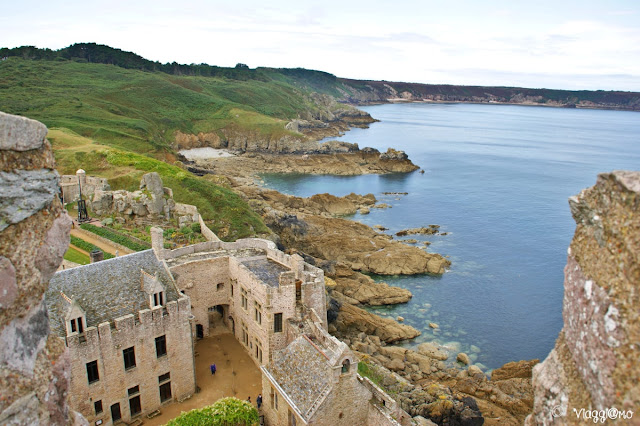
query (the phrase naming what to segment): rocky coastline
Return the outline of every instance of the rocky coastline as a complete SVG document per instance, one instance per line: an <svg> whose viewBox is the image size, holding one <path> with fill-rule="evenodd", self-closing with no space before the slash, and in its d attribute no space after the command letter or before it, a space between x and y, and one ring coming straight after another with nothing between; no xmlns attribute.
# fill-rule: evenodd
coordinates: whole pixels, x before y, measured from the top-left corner
<svg viewBox="0 0 640 426"><path fill-rule="evenodd" d="M443 274L450 265L449 259L397 240L368 226L342 217L380 206L373 194L360 195L352 193L342 198L323 193L306 198L287 195L262 187L255 173L266 171L283 173L302 172L332 174L385 173L378 168L355 168L343 159L354 156L354 152L325 154L286 154L247 152L239 155L198 162L197 166L212 174L212 178L225 179L231 188L245 198L273 232L270 238L290 253L296 253L325 271L328 302L329 331L349 345L381 379L381 384L395 394L398 401L410 414L441 423L458 424L521 424L533 405L530 370L538 361L522 361L514 367L504 366L505 372L490 380L481 367L472 364L467 355L432 343L424 343L413 349L397 346L420 335L420 331L398 319L384 318L366 310L365 306L377 306L409 302L412 296L410 291L376 282L364 273L384 275L407 274ZM406 230L402 235L422 234L429 235L438 233L439 225L429 225L424 227ZM402 152L393 161L411 165L408 171L416 169ZM372 164L383 163L378 153Z"/></svg>

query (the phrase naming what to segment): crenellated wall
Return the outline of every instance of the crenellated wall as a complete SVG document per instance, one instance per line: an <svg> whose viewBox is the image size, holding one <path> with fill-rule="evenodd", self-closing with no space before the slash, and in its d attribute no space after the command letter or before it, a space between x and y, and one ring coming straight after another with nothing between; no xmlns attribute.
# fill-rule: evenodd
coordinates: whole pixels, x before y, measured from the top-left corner
<svg viewBox="0 0 640 426"><path fill-rule="evenodd" d="M169 302L164 306L141 310L137 316L129 315L114 319L113 324L106 322L96 327L88 327L84 334L72 333L66 339L70 354L72 377L70 391L70 403L92 423L102 420L103 424L108 424L111 420L110 406L119 404L123 420L127 422L131 419L127 389L138 386L142 410L141 415L154 411L161 406L159 387L159 376L170 372L172 397L170 401L180 400L195 393L195 369L193 357L184 355L193 353L190 320L191 314L190 301L186 296L175 301ZM136 366L125 370L123 350L134 346ZM92 383L88 383L87 363L97 360L99 379ZM165 335L167 354L157 357L155 338ZM102 401L103 412L95 413L95 401Z"/></svg>
<svg viewBox="0 0 640 426"><path fill-rule="evenodd" d="M554 348L545 361L533 369L533 380L535 399L533 412L527 419L527 424L583 424L586 420L579 414L581 410L599 410L614 409L637 413L625 424L640 424L640 305L640 172L616 171L599 175L595 186L583 191L569 200L572 214L577 224L575 234L570 246L565 271L565 290L563 304L564 326Z"/></svg>

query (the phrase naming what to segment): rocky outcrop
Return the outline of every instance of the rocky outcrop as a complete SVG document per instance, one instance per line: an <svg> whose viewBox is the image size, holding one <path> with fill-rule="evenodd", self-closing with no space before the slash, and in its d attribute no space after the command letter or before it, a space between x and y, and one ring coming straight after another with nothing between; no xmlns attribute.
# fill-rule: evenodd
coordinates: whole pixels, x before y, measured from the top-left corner
<svg viewBox="0 0 640 426"><path fill-rule="evenodd" d="M230 157L210 159L199 159L195 161L181 160L184 164L197 166L199 168L230 177L243 178L254 176L258 173L290 173L313 174L351 175L398 173L404 173L414 171L420 168L403 155L395 155L391 158L383 159L379 151L369 148L360 150L345 148L335 148L333 142L328 142L323 146L334 146L334 148L308 151L312 153L284 154L275 154L271 151L265 150L250 152Z"/></svg>
<svg viewBox="0 0 640 426"><path fill-rule="evenodd" d="M331 216L341 216L354 214L361 208L367 206L373 206L376 202L376 197L372 194L368 194L363 196L353 193L343 197L338 197L328 193L316 194L307 198L286 195L277 191L269 190L263 190L255 188L246 188L245 193L250 194L254 197L259 197L266 201L273 208L280 210L294 211L307 214Z"/></svg>
<svg viewBox="0 0 640 426"><path fill-rule="evenodd" d="M429 253L417 247L413 247L396 241L390 241L387 236L379 234L366 225L343 219L309 215L299 217L272 210L265 214L265 223L279 235L282 243L287 247L292 247L314 257L343 263L355 270L383 275L414 274L428 273L441 275L451 263L439 254ZM298 226L290 226L295 222Z"/></svg>
<svg viewBox="0 0 640 426"><path fill-rule="evenodd" d="M631 424L640 424L636 417L640 407L640 366L638 362L638 343L640 339L640 293L637 288L640 281L640 172L617 171L599 175L595 186L585 190L570 199L571 212L577 225L569 250L565 276L565 290L563 304L564 326L554 348L546 359L532 370L535 399L533 412L527 419L527 424L583 424L586 420L578 414L581 410L605 410L611 408L627 414L630 410L636 413L632 419L626 419Z"/></svg>
<svg viewBox="0 0 640 426"><path fill-rule="evenodd" d="M363 274L354 271L342 263L335 266L335 274L333 277L335 281L334 292L338 292L359 304L372 305L388 305L408 302L412 296L410 291L402 288L390 286L383 282L377 283L371 278Z"/></svg>
<svg viewBox="0 0 640 426"><path fill-rule="evenodd" d="M72 421L66 399L70 376L70 365L64 343L49 334L48 314L43 299L49 280L60 264L69 243L70 220L62 208L58 196L58 179L50 144L45 138L47 130L43 124L21 117L0 113L0 233L0 390L0 424L66 424Z"/></svg>
<svg viewBox="0 0 640 426"><path fill-rule="evenodd" d="M437 234L440 227L439 225L429 225L428 227L412 228L399 231L396 234L396 236L403 236L420 234L423 235L432 235Z"/></svg>
<svg viewBox="0 0 640 426"><path fill-rule="evenodd" d="M411 339L420 335L419 331L412 327L407 325L401 324L391 319L380 317L348 303L343 303L338 314L335 324L337 331L344 333L364 333L368 335L372 335L387 343L392 343L398 341Z"/></svg>

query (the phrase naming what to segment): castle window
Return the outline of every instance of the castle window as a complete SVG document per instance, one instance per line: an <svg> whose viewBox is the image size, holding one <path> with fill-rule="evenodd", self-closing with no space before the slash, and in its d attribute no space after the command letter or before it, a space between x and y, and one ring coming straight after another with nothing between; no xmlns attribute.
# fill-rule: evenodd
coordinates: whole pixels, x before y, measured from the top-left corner
<svg viewBox="0 0 640 426"><path fill-rule="evenodd" d="M230 289L231 293L231 297L235 296L234 295L234 286L235 285L231 284Z"/></svg>
<svg viewBox="0 0 640 426"><path fill-rule="evenodd" d="M241 305L244 310L247 310L248 308L248 304L247 293L246 289L245 289L241 287Z"/></svg>
<svg viewBox="0 0 640 426"><path fill-rule="evenodd" d="M270 394L271 409L277 410L278 408L278 395L273 387L271 387Z"/></svg>
<svg viewBox="0 0 640 426"><path fill-rule="evenodd" d="M129 347L131 348L124 349L123 352L124 366L126 371L127 370L136 367L135 352L134 347Z"/></svg>
<svg viewBox="0 0 640 426"><path fill-rule="evenodd" d="M245 345L245 346L249 346L249 337L246 325L243 321L242 323L242 340Z"/></svg>
<svg viewBox="0 0 640 426"><path fill-rule="evenodd" d="M342 371L341 371L344 375L344 373L348 373L350 368L350 363L349 359L345 359L342 364Z"/></svg>
<svg viewBox="0 0 640 426"><path fill-rule="evenodd" d="M94 402L94 406L95 414L97 415L103 412L103 409L102 400L100 400Z"/></svg>
<svg viewBox="0 0 640 426"><path fill-rule="evenodd" d="M119 403L115 403L110 407L112 420L114 422L121 419L121 414L120 405Z"/></svg>
<svg viewBox="0 0 640 426"><path fill-rule="evenodd" d="M262 307L258 302L254 302L254 318L257 323L260 324L262 323L262 313L261 311Z"/></svg>
<svg viewBox="0 0 640 426"><path fill-rule="evenodd" d="M129 399L129 403L131 416L132 417L141 413L142 409L141 406L140 395L138 395L134 397Z"/></svg>
<svg viewBox="0 0 640 426"><path fill-rule="evenodd" d="M136 386L129 388L127 392L128 392L128 396L130 396L135 395L139 393L139 385L136 385Z"/></svg>
<svg viewBox="0 0 640 426"><path fill-rule="evenodd" d="M258 360L261 365L263 359L263 355L262 346L260 341L256 340L256 357Z"/></svg>
<svg viewBox="0 0 640 426"><path fill-rule="evenodd" d="M158 306L162 306L164 304L164 300L163 293L165 292L159 291L161 292L154 293L153 296L153 305L154 307Z"/></svg>
<svg viewBox="0 0 640 426"><path fill-rule="evenodd" d="M159 376L159 381L160 385L159 387L160 399L162 403L172 398L171 387L171 382L169 381L170 377L170 373L169 372Z"/></svg>
<svg viewBox="0 0 640 426"><path fill-rule="evenodd" d="M218 283L217 286L217 291L220 291L224 289L224 283Z"/></svg>
<svg viewBox="0 0 640 426"><path fill-rule="evenodd" d="M91 384L98 381L99 379L99 375L97 361L98 360L87 363L86 366L88 379L88 383Z"/></svg>
<svg viewBox="0 0 640 426"><path fill-rule="evenodd" d="M274 316L274 332L279 333L277 332L282 332L282 313L275 313Z"/></svg>
<svg viewBox="0 0 640 426"><path fill-rule="evenodd" d="M71 331L72 333L77 331L78 333L82 333L84 332L83 319L84 318L80 317L76 319L72 319L70 322L71 327Z"/></svg>
<svg viewBox="0 0 640 426"><path fill-rule="evenodd" d="M159 358L167 354L166 343L166 336L164 335L156 338L155 339L156 352L157 358Z"/></svg>

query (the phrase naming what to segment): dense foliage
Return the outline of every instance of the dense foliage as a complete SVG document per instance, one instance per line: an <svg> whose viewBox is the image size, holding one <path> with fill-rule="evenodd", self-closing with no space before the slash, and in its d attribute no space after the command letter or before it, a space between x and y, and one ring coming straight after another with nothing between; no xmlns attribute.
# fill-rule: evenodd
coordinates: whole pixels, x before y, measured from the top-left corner
<svg viewBox="0 0 640 426"><path fill-rule="evenodd" d="M199 409L195 409L188 412L184 412L176 418L168 422L166 426L248 426L257 425L259 418L256 408L247 401L243 401L233 397L227 397L219 400L212 405Z"/></svg>

